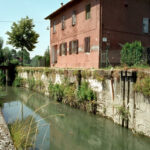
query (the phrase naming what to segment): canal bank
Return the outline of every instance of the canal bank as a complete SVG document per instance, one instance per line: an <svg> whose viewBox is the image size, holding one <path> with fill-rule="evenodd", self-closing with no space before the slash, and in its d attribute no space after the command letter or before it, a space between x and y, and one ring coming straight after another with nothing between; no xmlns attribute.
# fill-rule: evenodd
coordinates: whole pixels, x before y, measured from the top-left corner
<svg viewBox="0 0 150 150"><path fill-rule="evenodd" d="M111 120L88 113L80 110L74 109L66 105L56 102L52 99L36 92L23 88L18 88L10 87L7 91L7 95L3 104L2 110L5 119L8 124L10 124L17 120L17 119L22 120L22 118L26 119L28 117L32 115L38 124L38 133L36 137L36 142L34 146L33 144L33 149L40 150L101 150L145 150L149 150L150 144L150 138L143 136L138 135L134 136L131 131L118 125L114 124ZM38 111L42 106L46 106L39 111Z"/></svg>
<svg viewBox="0 0 150 150"><path fill-rule="evenodd" d="M0 109L0 150L16 150L13 144L13 142L10 135L7 125L5 121L2 113L1 108Z"/></svg>
<svg viewBox="0 0 150 150"><path fill-rule="evenodd" d="M82 82L87 82L92 90L97 93L97 97L96 104L94 101L94 110L96 107L96 114L112 119L115 123L127 128L132 129L133 132L145 135L150 137L150 98L148 95L147 89L149 89L149 84L150 73L145 71L129 70L85 70L79 69L81 70L75 69L60 69L38 68L30 68L26 67L24 68L17 68L18 76L22 79L22 86L26 87L28 88L42 93L48 95L50 94L49 89L50 83L54 84L58 84L60 85L64 83L69 83L69 85L75 85L76 90L81 86ZM90 107L90 111L93 110L93 101L89 102L90 101L79 103L75 99L71 100L62 100L62 102L67 104L73 107L77 106L75 107L88 111ZM142 88L143 82L148 84L148 85L144 84ZM142 89L138 88L141 87Z"/></svg>

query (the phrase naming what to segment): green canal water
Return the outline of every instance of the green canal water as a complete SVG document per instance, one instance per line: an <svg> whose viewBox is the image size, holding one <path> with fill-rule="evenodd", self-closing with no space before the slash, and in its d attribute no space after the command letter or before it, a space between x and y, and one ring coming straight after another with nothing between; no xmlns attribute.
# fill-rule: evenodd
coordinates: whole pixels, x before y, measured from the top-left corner
<svg viewBox="0 0 150 150"><path fill-rule="evenodd" d="M17 119L25 118L30 115L33 115L36 121L40 121L38 124L38 133L36 143L36 150L150 150L150 139L142 136L134 136L131 131L114 124L112 121L96 116L87 113L79 110L73 109L65 105L56 103L48 98L35 92L32 92L28 90L19 88L7 88L7 95L3 101L4 101L2 109L5 119L7 123L11 123ZM46 104L48 105L42 108L39 112L34 113L34 111Z"/></svg>

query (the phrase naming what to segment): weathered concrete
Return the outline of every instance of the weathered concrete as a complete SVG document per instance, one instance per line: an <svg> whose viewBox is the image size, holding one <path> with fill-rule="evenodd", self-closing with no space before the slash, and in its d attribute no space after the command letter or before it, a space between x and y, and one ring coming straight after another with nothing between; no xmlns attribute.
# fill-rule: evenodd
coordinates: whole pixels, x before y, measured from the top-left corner
<svg viewBox="0 0 150 150"><path fill-rule="evenodd" d="M0 110L0 150L16 150L13 144L9 131L6 123L4 119L3 115L1 111L1 108Z"/></svg>
<svg viewBox="0 0 150 150"><path fill-rule="evenodd" d="M62 69L58 69L36 68L18 68L18 76L26 80L34 78L36 80L41 80L44 85L43 89L36 87L37 91L44 93L47 95L49 94L48 90L49 82L53 82L54 84L58 83L59 84L63 83L65 78L71 83L75 83L78 87L79 82L86 80L94 91L97 92L97 114L112 119L116 123L121 125L124 127L132 129L134 133L136 132L150 137L150 97L146 97L143 95L134 91L134 85L136 81L136 71L123 71L122 74L120 70L113 70L109 71L103 70L84 70ZM29 86L26 82L25 85L27 87Z"/></svg>

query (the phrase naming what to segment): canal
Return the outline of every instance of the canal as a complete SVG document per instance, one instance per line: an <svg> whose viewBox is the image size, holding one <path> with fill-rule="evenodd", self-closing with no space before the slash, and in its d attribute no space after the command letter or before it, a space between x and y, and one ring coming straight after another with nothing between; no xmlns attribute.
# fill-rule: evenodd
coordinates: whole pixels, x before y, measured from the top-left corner
<svg viewBox="0 0 150 150"><path fill-rule="evenodd" d="M3 104L2 109L6 122L9 124L13 122L18 119L20 120L27 117L32 115L38 123L38 134L36 139L35 148L37 150L41 149L42 150L150 150L150 139L143 136L133 135L131 131L114 124L113 122L107 119L92 115L85 112L79 110L73 109L65 105L57 103L42 95L22 88L12 88L11 87L7 88L7 95L3 99Z"/></svg>

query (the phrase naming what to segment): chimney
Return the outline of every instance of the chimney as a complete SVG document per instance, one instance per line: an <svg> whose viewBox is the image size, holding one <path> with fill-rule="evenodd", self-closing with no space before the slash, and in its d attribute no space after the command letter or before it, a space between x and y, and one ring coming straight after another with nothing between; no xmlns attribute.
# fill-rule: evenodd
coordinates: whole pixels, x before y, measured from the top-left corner
<svg viewBox="0 0 150 150"><path fill-rule="evenodd" d="M61 4L61 8L63 5L63 1Z"/></svg>

